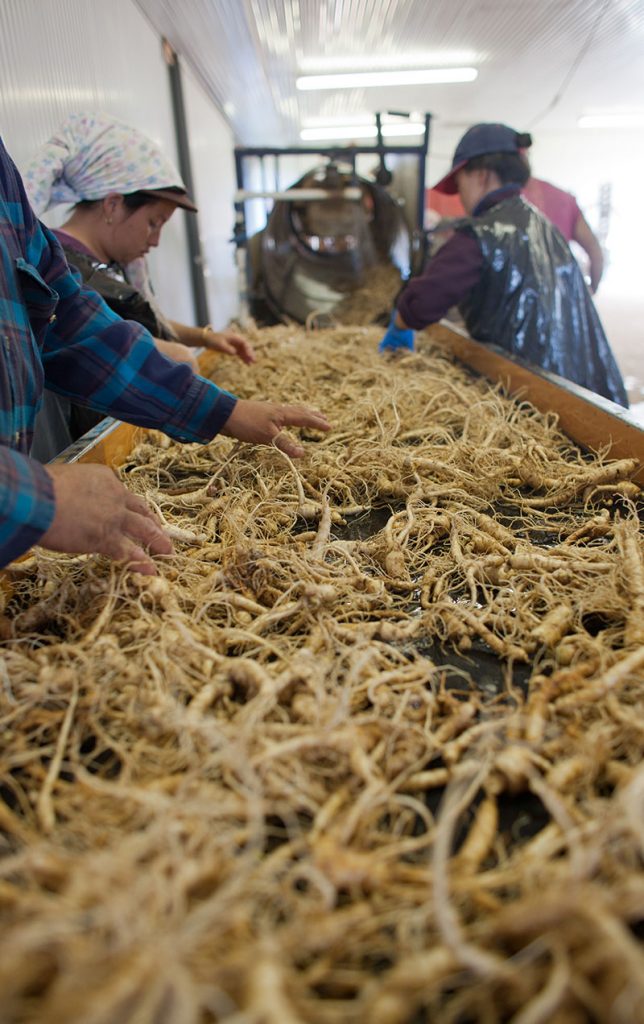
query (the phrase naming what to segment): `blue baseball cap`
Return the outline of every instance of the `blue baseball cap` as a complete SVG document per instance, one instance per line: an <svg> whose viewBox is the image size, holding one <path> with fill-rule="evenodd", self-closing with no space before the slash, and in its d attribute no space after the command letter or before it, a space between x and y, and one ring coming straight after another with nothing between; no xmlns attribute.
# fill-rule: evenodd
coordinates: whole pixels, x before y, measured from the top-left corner
<svg viewBox="0 0 644 1024"><path fill-rule="evenodd" d="M494 153L518 153L530 147L532 140L528 133L520 133L506 125L498 123L482 123L473 126L463 135L455 150L451 170L433 188L437 193L450 194L457 194L456 175L468 162L476 157Z"/></svg>

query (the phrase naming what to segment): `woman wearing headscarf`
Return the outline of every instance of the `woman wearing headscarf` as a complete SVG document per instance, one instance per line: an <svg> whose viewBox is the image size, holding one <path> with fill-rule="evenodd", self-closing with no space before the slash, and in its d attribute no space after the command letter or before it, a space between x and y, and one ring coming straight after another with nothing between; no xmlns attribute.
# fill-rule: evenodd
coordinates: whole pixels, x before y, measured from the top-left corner
<svg viewBox="0 0 644 1024"><path fill-rule="evenodd" d="M36 543L50 550L70 553L103 554L149 575L157 572L151 555L172 553L172 545L159 519L141 498L130 492L106 466L72 463L43 466L30 453L33 428L45 384L58 393L141 427L160 430L179 442L208 444L218 433L252 444L271 444L292 458L304 455L303 445L282 431L291 425L328 431L329 423L319 411L303 406L239 398L157 352L149 333L140 324L117 317L96 292L80 284L52 233L36 218L27 199L19 173L0 140L0 313L4 349L0 365L0 566L6 565Z"/></svg>
<svg viewBox="0 0 644 1024"><path fill-rule="evenodd" d="M40 149L25 172L24 183L34 211L39 215L60 204L74 204L69 218L56 232L69 264L80 272L84 282L100 294L115 312L148 328L160 352L172 359L188 363L197 369L194 347L204 347L240 357L246 364L255 361L254 351L248 341L233 331L216 332L211 326L193 327L167 319L158 307L149 280L145 258L151 248L158 246L162 229L178 207L196 212L197 208L173 165L143 133L106 114L72 114ZM47 459L99 421L95 415L79 407L64 407L47 397L46 429L37 429L33 449L38 458Z"/></svg>
<svg viewBox="0 0 644 1024"><path fill-rule="evenodd" d="M623 406L629 406L623 381L579 266L560 232L520 194L531 172L522 152L532 143L529 135L517 132L507 125L483 123L471 127L457 144L450 172L433 188L442 194L458 194L469 218L456 222L454 233L418 277L412 279L400 295L389 328L380 345L380 351L414 347L414 331L439 320L456 304L472 337L481 342L496 345L535 366L557 374Z"/></svg>

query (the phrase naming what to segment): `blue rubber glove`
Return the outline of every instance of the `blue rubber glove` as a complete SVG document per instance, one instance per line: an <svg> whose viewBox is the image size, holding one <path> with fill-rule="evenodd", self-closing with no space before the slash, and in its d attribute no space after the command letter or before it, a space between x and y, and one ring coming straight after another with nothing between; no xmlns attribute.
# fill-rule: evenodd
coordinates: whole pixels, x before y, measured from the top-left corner
<svg viewBox="0 0 644 1024"><path fill-rule="evenodd" d="M394 310L391 317L389 326L385 335L379 344L378 349L380 353L402 349L414 351L414 330L407 328L403 329L395 326L396 309Z"/></svg>

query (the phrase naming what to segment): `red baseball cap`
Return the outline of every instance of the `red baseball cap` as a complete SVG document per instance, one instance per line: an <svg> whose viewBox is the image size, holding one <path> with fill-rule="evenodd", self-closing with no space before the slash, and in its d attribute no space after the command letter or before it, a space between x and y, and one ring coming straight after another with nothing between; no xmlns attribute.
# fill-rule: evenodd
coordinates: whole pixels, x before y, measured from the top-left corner
<svg viewBox="0 0 644 1024"><path fill-rule="evenodd" d="M436 192L452 195L457 193L456 174L471 160L479 156L495 153L518 153L533 144L529 133L520 133L506 125L497 123L482 123L473 126L463 135L455 150L451 170L433 188Z"/></svg>

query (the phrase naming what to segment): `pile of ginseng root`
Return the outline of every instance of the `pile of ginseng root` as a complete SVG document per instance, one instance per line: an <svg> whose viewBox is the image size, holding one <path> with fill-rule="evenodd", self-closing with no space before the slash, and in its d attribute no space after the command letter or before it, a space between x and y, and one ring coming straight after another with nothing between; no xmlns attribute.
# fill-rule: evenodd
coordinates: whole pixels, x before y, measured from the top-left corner
<svg viewBox="0 0 644 1024"><path fill-rule="evenodd" d="M383 261L370 267L364 281L344 297L333 309L331 316L336 324L349 325L368 325L377 323L386 324L389 320L396 297L402 286L401 271L392 263ZM316 319L314 313L312 319Z"/></svg>
<svg viewBox="0 0 644 1024"><path fill-rule="evenodd" d="M151 502L174 538L175 554L159 560L159 577L136 576L100 557L60 557L38 549L9 571L0 662L0 1021L4 1024L354 1024L632 1023L644 1019L644 798L642 688L644 673L644 546L636 461L580 452L558 429L557 421L453 364L425 334L416 353L384 358L375 351L382 330L361 327L309 332L288 325L255 332L259 361L251 369L231 360L217 365L217 382L241 396L316 404L334 423L328 434L299 430L307 453L295 463L278 450L217 438L210 446L179 445L149 433L120 469L125 484Z"/></svg>

